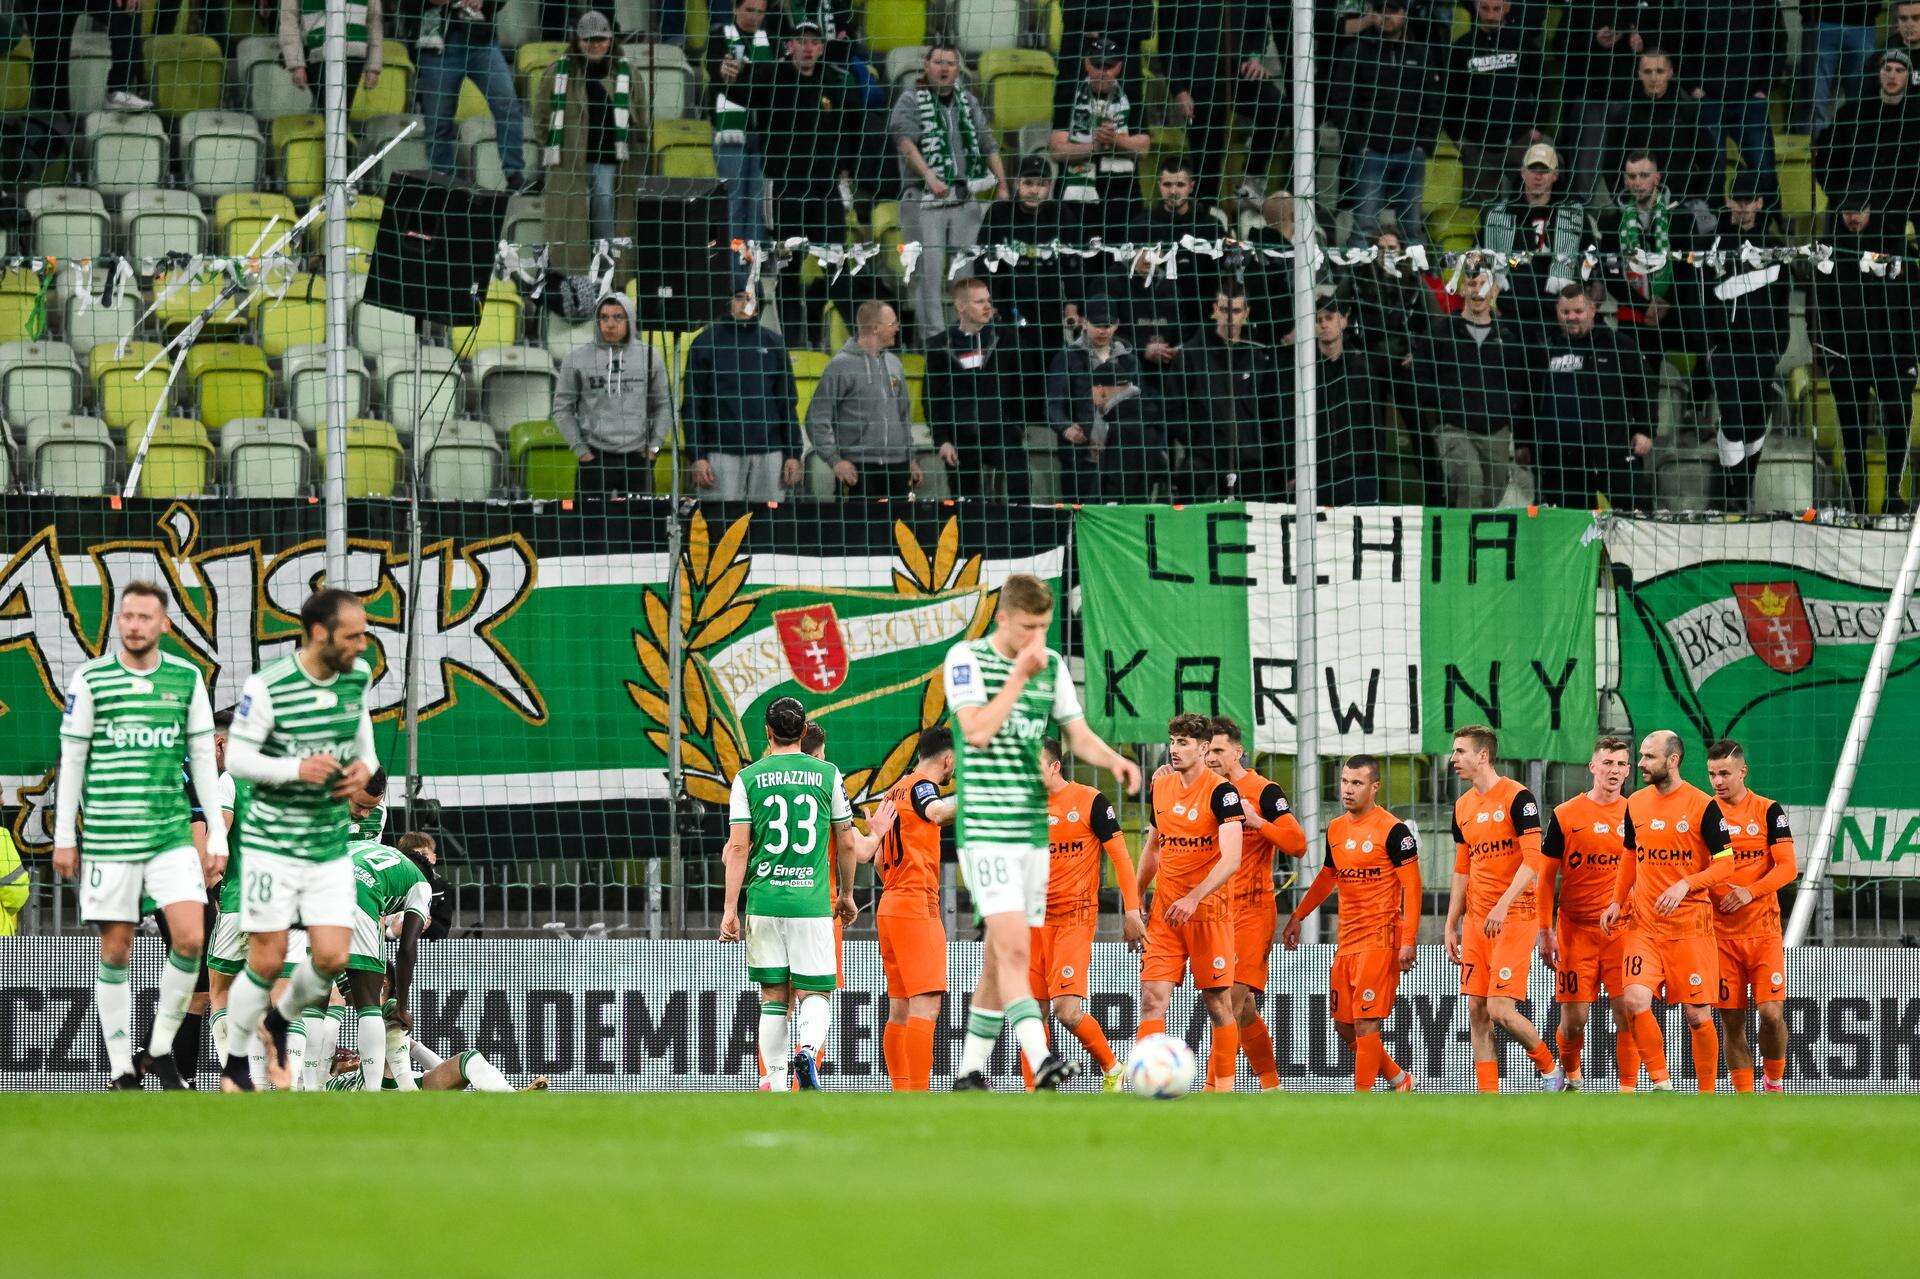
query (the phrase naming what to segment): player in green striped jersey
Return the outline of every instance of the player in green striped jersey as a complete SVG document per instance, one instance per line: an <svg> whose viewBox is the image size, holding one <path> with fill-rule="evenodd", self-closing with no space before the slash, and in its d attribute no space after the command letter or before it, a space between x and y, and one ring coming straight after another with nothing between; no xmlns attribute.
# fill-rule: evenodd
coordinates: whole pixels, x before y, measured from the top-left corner
<svg viewBox="0 0 1920 1279"><path fill-rule="evenodd" d="M383 804L388 785L388 778L385 768L377 769L361 789L349 797L349 817L353 827L353 838L362 841L380 842L385 831L387 811Z"/></svg>
<svg viewBox="0 0 1920 1279"><path fill-rule="evenodd" d="M475 1092L531 1092L548 1090L550 1081L544 1076L536 1076L524 1087L516 1088L477 1050L467 1050L451 1058L442 1059L417 1045L414 1052L426 1059L426 1071L418 1077L417 1089L423 1091L462 1091L470 1086ZM360 1064L349 1057L347 1066L338 1069L324 1085L326 1091L362 1091L368 1088Z"/></svg>
<svg viewBox="0 0 1920 1279"><path fill-rule="evenodd" d="M382 1068L391 1051L398 1052L400 1068L394 1074L403 1089L413 1088L412 1073L405 1068L405 1035L396 1046L389 1043L382 1000L388 977L385 950L387 916L401 916L399 944L393 967L392 994L394 1021L402 1027L410 1025L408 1005L419 939L430 919L432 890L425 871L424 850L431 847L431 838L420 831L402 835L399 848L360 839L352 844L350 853L356 885L355 922L346 979L349 1004L356 1010L359 1052L368 1090L378 1090Z"/></svg>
<svg viewBox="0 0 1920 1279"><path fill-rule="evenodd" d="M347 798L363 788L378 766L367 699L373 672L362 656L368 640L366 613L356 595L331 588L310 596L300 612L301 641L295 652L251 675L243 688L227 749L227 766L236 780L253 783L236 837L243 859L240 926L250 937L247 966L230 991L227 1025L230 1050L257 1027L265 1050L268 1080L279 1089L291 1084L286 1040L289 1024L325 997L329 983L347 964L355 904L354 877L346 849L351 835ZM269 993L285 957L288 927L297 919L307 927L309 959L294 970L285 993L269 1007ZM221 1079L224 1091L253 1091L243 1059L231 1051Z"/></svg>
<svg viewBox="0 0 1920 1279"><path fill-rule="evenodd" d="M1030 929L1044 924L1049 855L1048 802L1039 756L1051 723L1059 725L1076 758L1108 770L1131 795L1140 789L1139 767L1114 751L1088 727L1064 659L1045 645L1055 602L1050 588L1036 577L1017 573L1001 586L994 632L985 639L956 644L944 664L945 693L956 722L959 866L986 931L981 977L972 1000L955 1091L988 1089L986 1070L1003 1025L1008 1022L1033 1074L1035 1089L1056 1089L1076 1071L1068 1061L1050 1052L1040 1010L1029 989Z"/></svg>
<svg viewBox="0 0 1920 1279"><path fill-rule="evenodd" d="M144 1067L168 1090L187 1087L172 1057L173 1041L194 991L204 940L205 885L223 870L227 855L226 827L214 811L207 812L206 859L196 852L180 770L184 756L197 795L212 795L217 783L211 704L198 667L159 648L169 628L166 594L151 582L134 581L122 588L115 623L120 649L82 665L70 684L60 731L62 742L56 813L54 868L64 878L82 871L81 916L99 927L100 956L95 988L97 1010L115 1089L140 1089L132 1042L132 1004L128 967L133 931L146 896L164 911L171 939Z"/></svg>

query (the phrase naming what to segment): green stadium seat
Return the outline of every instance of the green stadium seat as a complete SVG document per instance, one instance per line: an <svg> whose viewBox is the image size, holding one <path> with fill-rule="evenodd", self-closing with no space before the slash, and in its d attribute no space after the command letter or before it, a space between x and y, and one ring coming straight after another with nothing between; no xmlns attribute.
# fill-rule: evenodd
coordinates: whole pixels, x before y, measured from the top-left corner
<svg viewBox="0 0 1920 1279"><path fill-rule="evenodd" d="M486 423L467 419L457 419L443 425L425 441L421 468L425 495L433 500L450 501L483 501L495 496L501 451L494 429Z"/></svg>
<svg viewBox="0 0 1920 1279"><path fill-rule="evenodd" d="M509 457L518 484L529 498L544 500L569 499L575 496L578 461L565 439L551 421L530 421L517 424L509 431Z"/></svg>

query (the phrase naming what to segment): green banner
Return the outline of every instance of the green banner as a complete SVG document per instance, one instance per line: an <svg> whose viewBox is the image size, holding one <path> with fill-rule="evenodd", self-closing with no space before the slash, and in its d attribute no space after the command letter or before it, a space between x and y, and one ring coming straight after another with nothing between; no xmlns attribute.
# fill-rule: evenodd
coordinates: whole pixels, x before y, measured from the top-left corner
<svg viewBox="0 0 1920 1279"><path fill-rule="evenodd" d="M1175 711L1225 712L1250 725L1259 750L1295 753L1300 698L1313 696L1321 754L1445 752L1455 726L1483 721L1499 728L1505 757L1586 760L1595 722L1594 614L1599 551L1589 514L1571 512L1457 512L1408 507L1333 508L1316 513L1315 660L1307 679L1300 676L1296 637L1298 568L1291 507L1231 506L1091 508L1076 522L1089 718L1095 729L1120 741L1158 740Z"/></svg>

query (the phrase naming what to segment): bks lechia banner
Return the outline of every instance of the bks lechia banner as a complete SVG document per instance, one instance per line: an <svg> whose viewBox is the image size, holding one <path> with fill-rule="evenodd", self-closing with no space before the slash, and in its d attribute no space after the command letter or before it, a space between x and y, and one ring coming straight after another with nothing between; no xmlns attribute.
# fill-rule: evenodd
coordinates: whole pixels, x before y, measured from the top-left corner
<svg viewBox="0 0 1920 1279"><path fill-rule="evenodd" d="M1502 756L1572 761L1589 758L1596 718L1595 611L1599 553L1591 514L1559 511L1457 511L1409 507L1332 508L1317 512L1314 575L1315 661L1301 671L1295 613L1299 576L1293 508L1285 505L1214 504L1189 507L1103 507L1081 511L1075 529L1090 723L1119 741L1160 741L1170 714L1185 711L1236 716L1259 750L1294 753L1302 698L1315 698L1318 750L1324 755L1446 752L1455 726L1486 722L1500 731Z"/></svg>

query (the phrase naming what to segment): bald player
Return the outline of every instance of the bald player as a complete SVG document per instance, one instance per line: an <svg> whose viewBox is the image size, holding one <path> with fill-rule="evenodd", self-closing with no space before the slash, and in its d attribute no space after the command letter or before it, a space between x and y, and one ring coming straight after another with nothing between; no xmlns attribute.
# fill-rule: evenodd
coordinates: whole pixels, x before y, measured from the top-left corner
<svg viewBox="0 0 1920 1279"><path fill-rule="evenodd" d="M1601 929L1610 935L1623 925L1627 931L1623 959L1625 998L1635 1039L1656 1091L1672 1091L1662 1031L1650 1008L1656 994L1664 987L1666 1001L1681 1006L1690 1034L1699 1090L1714 1091L1718 1061L1718 1035L1709 1009L1717 997L1719 966L1709 889L1729 879L1737 867L1718 802L1681 778L1682 742L1673 731L1655 731L1641 742L1638 767L1647 784L1630 796L1627 803L1626 857L1616 878L1614 898L1601 916Z"/></svg>
<svg viewBox="0 0 1920 1279"><path fill-rule="evenodd" d="M1227 888L1233 917L1236 955L1232 998L1241 1050L1262 1091L1282 1090L1270 1032L1261 1013L1276 925L1274 870L1276 852L1297 860L1306 852L1306 837L1281 787L1246 766L1243 733L1231 717L1214 717L1206 765L1234 786L1242 799L1242 863Z"/></svg>
<svg viewBox="0 0 1920 1279"><path fill-rule="evenodd" d="M1037 997L1050 1001L1052 1015L1081 1042L1102 1073L1102 1091L1121 1091L1121 1071L1103 1028L1086 1010L1093 939L1097 927L1101 856L1112 862L1123 906L1123 936L1129 950L1140 951L1146 934L1135 870L1114 805L1098 788L1069 780L1064 773L1062 747L1058 739L1044 741L1041 755L1042 777L1049 796L1049 872L1045 924L1032 929L1031 985Z"/></svg>
<svg viewBox="0 0 1920 1279"><path fill-rule="evenodd" d="M1757 1008L1763 1068L1762 1091L1783 1092L1787 1031L1783 1013L1785 961L1778 890L1793 882L1798 870L1791 828L1782 806L1746 788L1748 767L1742 746L1731 740L1720 740L1707 747L1708 778L1728 832L1736 870L1713 896L1719 967L1717 1001L1729 1072L1736 1092L1754 1092L1754 1053L1748 1038L1748 1008Z"/></svg>
<svg viewBox="0 0 1920 1279"><path fill-rule="evenodd" d="M1623 972L1624 934L1605 935L1598 920L1612 897L1619 866L1625 855L1625 798L1622 790L1631 770L1629 745L1623 738L1603 737L1597 743L1590 761L1591 789L1556 806L1542 846L1546 865L1539 893L1543 902L1553 902L1558 881L1558 929L1541 931L1541 956L1555 971L1555 1000L1559 1007L1558 1058L1570 1089L1579 1088L1585 1033L1594 1003L1603 987L1611 1002L1615 1028L1615 1052L1620 1091L1635 1091L1641 1063L1624 997Z"/></svg>
<svg viewBox="0 0 1920 1279"><path fill-rule="evenodd" d="M1241 863L1243 805L1235 788L1205 765L1211 722L1197 713L1173 716L1168 727L1170 768L1156 776L1151 787L1151 823L1142 851L1139 878L1143 893L1162 877L1149 914L1141 976L1141 1014L1137 1039L1166 1031L1166 1012L1173 989L1190 970L1212 1025L1206 1084L1208 1091L1233 1091L1238 1051L1237 1025L1231 1004L1235 954L1232 916L1226 887Z"/></svg>
<svg viewBox="0 0 1920 1279"><path fill-rule="evenodd" d="M1340 780L1341 813L1326 828L1324 865L1282 931L1282 945L1291 952L1300 944L1302 921L1336 891L1339 903L1339 941L1329 977L1330 1013L1338 1035L1355 1053L1355 1091L1370 1092L1377 1080L1384 1080L1396 1091L1412 1091L1412 1079L1386 1053L1379 1033L1396 999L1399 976L1414 966L1422 897L1417 842L1407 825L1376 803L1382 778L1376 757L1358 754L1345 761Z"/></svg>
<svg viewBox="0 0 1920 1279"><path fill-rule="evenodd" d="M1541 877L1541 816L1538 802L1528 789L1496 772L1497 734L1488 726L1470 725L1455 731L1450 759L1455 773L1470 786L1456 802L1452 832L1457 850L1444 937L1447 953L1461 969L1460 989L1467 999L1477 1087L1482 1093L1499 1091L1500 1065L1494 1026L1506 1029L1523 1046L1550 1091L1564 1090L1565 1078L1536 1028L1517 1008L1527 996L1533 951L1542 922L1535 884Z"/></svg>
<svg viewBox="0 0 1920 1279"><path fill-rule="evenodd" d="M876 915L879 948L887 980L888 1015L883 1034L883 1055L894 1091L929 1091L933 1063L935 1029L947 983L947 943L940 902L941 830L954 821L956 802L940 792L954 777L955 755L952 729L942 726L924 730L917 741L915 766L889 790L887 798L894 811L893 824L878 845L878 870L882 891Z"/></svg>

